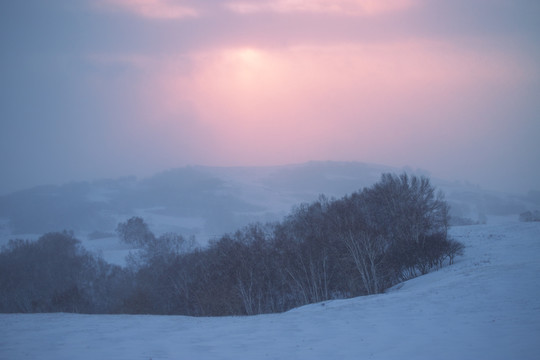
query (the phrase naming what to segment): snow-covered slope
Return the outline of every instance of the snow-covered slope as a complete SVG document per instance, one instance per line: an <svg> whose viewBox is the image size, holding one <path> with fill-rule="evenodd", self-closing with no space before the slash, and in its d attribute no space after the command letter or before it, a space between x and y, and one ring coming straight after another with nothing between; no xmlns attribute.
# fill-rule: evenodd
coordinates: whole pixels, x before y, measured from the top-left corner
<svg viewBox="0 0 540 360"><path fill-rule="evenodd" d="M488 224L453 228L452 235L466 244L466 253L454 265L399 285L385 294L311 305L280 314L246 317L199 318L165 316L100 316L62 314L0 315L0 359L240 359L522 359L539 359L540 348L540 223L522 223L513 218L490 218Z"/></svg>

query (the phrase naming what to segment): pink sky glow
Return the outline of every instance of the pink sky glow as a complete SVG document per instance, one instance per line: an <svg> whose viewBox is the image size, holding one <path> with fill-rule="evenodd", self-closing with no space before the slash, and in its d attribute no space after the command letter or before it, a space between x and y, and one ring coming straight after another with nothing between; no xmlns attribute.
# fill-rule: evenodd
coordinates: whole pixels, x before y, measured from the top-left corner
<svg viewBox="0 0 540 360"><path fill-rule="evenodd" d="M540 152L540 83L539 2L484 0L86 0L73 2L53 0L29 8L11 1L1 18L6 34L3 78L2 118L0 164L7 169L4 188L18 188L24 179L41 178L44 182L131 174L142 175L187 164L216 165L274 165L319 160L358 161L425 169L435 176L467 180L493 188L524 191L540 185L540 168L537 157ZM44 164L57 164L50 172L44 171ZM54 129L61 129L66 135L59 140Z"/></svg>
<svg viewBox="0 0 540 360"><path fill-rule="evenodd" d="M322 0L288 0L266 1L262 0L257 2L251 1L235 1L227 3L227 7L231 10L238 13L247 14L261 12L271 12L286 13L301 12L331 14L339 14L353 16L368 16L375 15L386 12L401 10L409 7L415 4L415 0Z"/></svg>
<svg viewBox="0 0 540 360"><path fill-rule="evenodd" d="M186 121L181 115L187 106L196 118L197 131L204 132L206 144L199 161L211 164L243 165L248 164L269 165L338 157L343 160L370 159L375 162L397 165L406 164L409 158L423 155L426 166L434 164L454 147L470 139L469 131L490 127L490 118L484 114L485 94L491 88L512 87L532 75L522 59L499 53L481 53L439 42L419 40L384 44L347 44L274 48L240 47L214 48L188 54L143 60L137 58L116 60L136 64L140 74L135 83L132 78L124 80L136 89L137 104L148 117L148 123L160 136L166 135L166 142L174 143L186 138Z"/></svg>

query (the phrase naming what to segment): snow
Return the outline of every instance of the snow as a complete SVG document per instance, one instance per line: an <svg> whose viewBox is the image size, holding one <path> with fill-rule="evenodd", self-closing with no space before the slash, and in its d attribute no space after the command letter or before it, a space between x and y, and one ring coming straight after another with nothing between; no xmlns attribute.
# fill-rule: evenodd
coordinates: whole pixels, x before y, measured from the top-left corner
<svg viewBox="0 0 540 360"><path fill-rule="evenodd" d="M180 316L155 316L48 314L0 314L0 359L275 359L539 359L540 352L540 223L521 223L514 218L490 218L488 224L453 228L452 235L466 245L466 253L451 266L399 285L384 294L308 305L285 313L248 317L196 318Z"/></svg>

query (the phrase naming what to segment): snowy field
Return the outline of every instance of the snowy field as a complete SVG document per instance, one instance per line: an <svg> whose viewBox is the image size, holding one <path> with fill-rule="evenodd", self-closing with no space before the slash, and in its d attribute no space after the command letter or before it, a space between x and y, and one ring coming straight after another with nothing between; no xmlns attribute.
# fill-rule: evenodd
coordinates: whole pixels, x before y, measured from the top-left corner
<svg viewBox="0 0 540 360"><path fill-rule="evenodd" d="M311 305L280 314L246 317L196 318L177 316L107 316L60 314L0 315L0 359L208 359L491 359L540 359L540 223L519 223L516 218L490 218L488 224L453 228L452 235L466 245L466 253L455 265L401 284L385 294Z"/></svg>

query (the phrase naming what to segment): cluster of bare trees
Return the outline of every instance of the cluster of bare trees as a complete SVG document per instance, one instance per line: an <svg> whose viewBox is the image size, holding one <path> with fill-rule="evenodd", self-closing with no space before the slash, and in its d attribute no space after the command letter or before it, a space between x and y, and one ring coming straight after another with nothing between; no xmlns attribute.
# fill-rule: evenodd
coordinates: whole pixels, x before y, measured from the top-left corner
<svg viewBox="0 0 540 360"><path fill-rule="evenodd" d="M111 265L85 250L70 232L48 233L36 241L20 240L11 240L0 253L0 312L67 312L90 313L106 313L122 308L122 295L129 285L128 273L120 267Z"/></svg>
<svg viewBox="0 0 540 360"><path fill-rule="evenodd" d="M119 236L125 241L136 244L142 249L131 259L129 268L119 270L110 266L106 271L113 282L123 277L122 286L115 291L81 288L85 294L111 296L110 305L104 312L175 314L207 316L269 313L285 311L296 306L332 299L379 293L400 282L453 262L455 256L462 253L463 245L448 237L448 207L441 194L437 193L427 178L413 176L385 174L377 184L337 200L322 196L315 202L298 206L281 222L270 224L252 224L232 234L227 234L210 242L204 249L194 247L193 241L174 234L166 234L158 238L151 233L142 219L134 218L118 225ZM110 290L111 284L103 287Z"/></svg>

